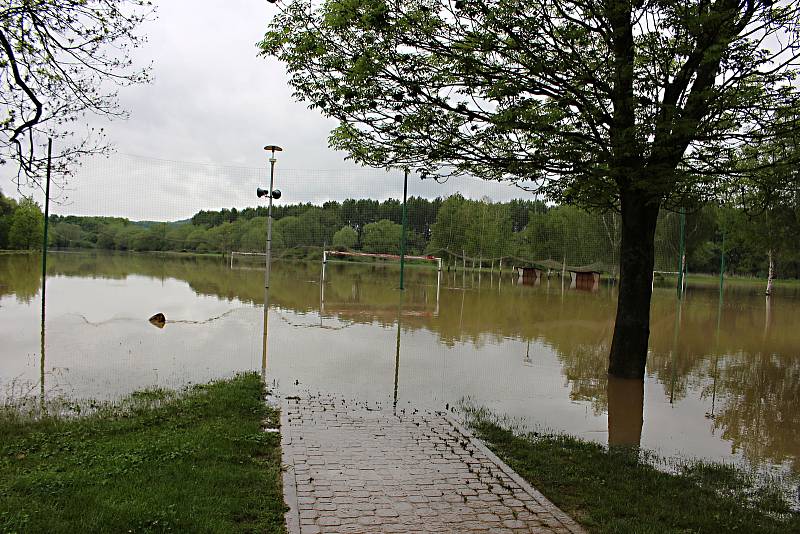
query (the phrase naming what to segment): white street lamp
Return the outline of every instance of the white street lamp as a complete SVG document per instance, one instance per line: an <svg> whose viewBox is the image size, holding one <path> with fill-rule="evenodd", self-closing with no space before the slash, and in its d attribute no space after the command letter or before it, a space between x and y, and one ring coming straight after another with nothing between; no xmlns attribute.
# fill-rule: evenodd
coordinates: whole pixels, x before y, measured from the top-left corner
<svg viewBox="0 0 800 534"><path fill-rule="evenodd" d="M257 187L257 196L262 197L266 196L269 198L268 207L265 271L265 292L264 305L263 328L262 367L262 380L266 380L267 347L268 331L268 320L270 280L271 256L272 226L272 211L273 199L278 199L282 196L279 190L273 189L274 181L274 170L276 161L275 153L284 150L276 145L269 145L264 147L264 150L271 151L270 164L270 181L268 191Z"/></svg>

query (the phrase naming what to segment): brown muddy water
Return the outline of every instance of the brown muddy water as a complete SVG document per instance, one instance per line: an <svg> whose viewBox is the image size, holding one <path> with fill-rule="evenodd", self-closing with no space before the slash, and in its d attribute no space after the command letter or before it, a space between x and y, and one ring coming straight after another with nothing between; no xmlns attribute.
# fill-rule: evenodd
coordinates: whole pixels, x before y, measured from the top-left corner
<svg viewBox="0 0 800 534"><path fill-rule="evenodd" d="M556 276L535 286L519 284L515 274L444 272L438 283L435 270L413 266L407 270L407 290L400 295L397 266L330 263L321 286L319 262L274 264L266 378L279 392L304 388L389 405L442 409L465 400L534 427L560 431L604 443L638 443L663 455L719 460L799 474L800 461L800 289L783 289L767 301L760 286L727 286L722 300L716 287L690 287L680 307L673 287L657 287L653 298L651 347L645 384L608 382L606 368L616 300L615 287L604 284L595 292L565 288ZM41 354L41 285L39 255L0 255L0 403L31 397L110 400L149 386L179 387L262 367L263 270L254 264L234 264L212 258L166 258L135 254L51 253L48 265L45 352ZM168 320L161 329L147 320L158 312Z"/></svg>

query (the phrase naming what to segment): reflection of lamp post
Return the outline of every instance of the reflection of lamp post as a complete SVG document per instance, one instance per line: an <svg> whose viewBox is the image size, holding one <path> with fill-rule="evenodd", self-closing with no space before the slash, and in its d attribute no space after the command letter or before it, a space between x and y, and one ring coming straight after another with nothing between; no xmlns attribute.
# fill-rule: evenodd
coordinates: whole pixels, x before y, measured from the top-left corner
<svg viewBox="0 0 800 534"><path fill-rule="evenodd" d="M528 339L527 342L527 346L526 355L524 359L523 357L523 364L527 366L532 366L532 360L530 356L530 339Z"/></svg>
<svg viewBox="0 0 800 534"><path fill-rule="evenodd" d="M265 379L266 371L267 338L268 330L268 317L270 278L271 256L272 226L272 209L273 199L278 199L282 196L279 190L273 189L274 181L274 169L276 161L275 154L276 151L282 151L281 147L274 145L267 145L264 150L271 151L270 164L270 182L268 190L257 188L257 196L262 197L266 196L269 198L268 209L265 269L265 290L264 307L263 330L262 365L262 379Z"/></svg>
<svg viewBox="0 0 800 534"><path fill-rule="evenodd" d="M401 324L401 320L403 304L403 297L401 293L398 309L397 324L396 348L395 363L394 378L393 401L393 412L396 416L396 411L398 395L398 381L399 375L400 353Z"/></svg>

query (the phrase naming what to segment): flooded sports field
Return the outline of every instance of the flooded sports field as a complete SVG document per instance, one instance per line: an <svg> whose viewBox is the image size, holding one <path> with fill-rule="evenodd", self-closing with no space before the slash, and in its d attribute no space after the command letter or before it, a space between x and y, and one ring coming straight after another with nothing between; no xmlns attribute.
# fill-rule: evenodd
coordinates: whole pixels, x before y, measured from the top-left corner
<svg viewBox="0 0 800 534"><path fill-rule="evenodd" d="M717 286L690 286L680 307L673 287L656 287L653 300L651 347L645 384L607 381L606 368L616 302L615 286L604 283L593 289L574 289L555 276L535 284L520 284L515 273L444 271L440 278L431 266L408 266L405 292L398 291L399 270L396 264L329 263L322 283L320 261L274 263L266 361L262 349L264 271L254 262L233 262L217 258L63 252L49 255L45 328L42 336L40 256L34 255L0 255L0 394L4 403L23 399L110 400L149 386L179 387L264 367L268 382L281 392L300 388L395 406L440 409L465 401L516 419L530 426L565 432L603 443L637 443L666 455L737 462L800 473L800 290L782 288L767 300L760 285L728 284L721 299ZM165 325L147 321L155 313L165 314Z"/></svg>

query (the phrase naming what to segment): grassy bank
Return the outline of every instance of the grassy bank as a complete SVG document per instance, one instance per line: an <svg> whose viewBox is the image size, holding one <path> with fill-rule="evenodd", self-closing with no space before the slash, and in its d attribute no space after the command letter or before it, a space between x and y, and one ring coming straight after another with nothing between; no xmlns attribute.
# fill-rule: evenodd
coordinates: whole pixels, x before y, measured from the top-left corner
<svg viewBox="0 0 800 534"><path fill-rule="evenodd" d="M731 275L725 275L724 280L724 284L728 286L751 287L765 289L767 284L767 279L758 277ZM719 287L719 274L688 273L687 278L687 283L696 286L700 286ZM773 283L775 287L792 288L800 288L800 280L794 279L790 279L776 278ZM677 286L677 276L673 275L661 275L659 283L671 286Z"/></svg>
<svg viewBox="0 0 800 534"><path fill-rule="evenodd" d="M280 477L280 451L279 434L261 432L263 420L275 427L277 414L265 406L261 382L254 373L194 388L180 394L162 391L144 391L84 418L66 420L53 417L31 422L11 413L3 413L0 423L0 532L283 532L284 507Z"/></svg>
<svg viewBox="0 0 800 534"><path fill-rule="evenodd" d="M662 472L641 461L639 455L630 450L610 450L600 445L561 435L517 434L499 425L488 416L478 411L470 420L470 425L492 450L535 487L592 533L716 533L720 532L775 533L800 532L800 514L790 512L787 504L777 489L758 489L749 475L729 466L690 463L675 474Z"/></svg>

